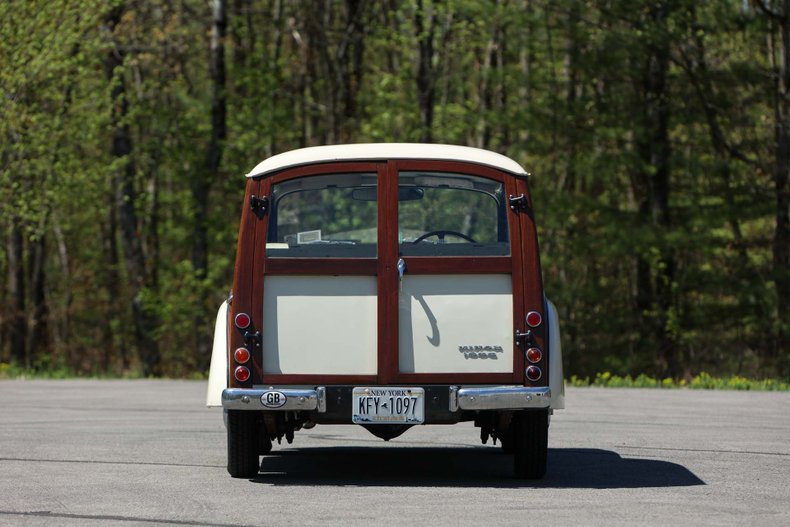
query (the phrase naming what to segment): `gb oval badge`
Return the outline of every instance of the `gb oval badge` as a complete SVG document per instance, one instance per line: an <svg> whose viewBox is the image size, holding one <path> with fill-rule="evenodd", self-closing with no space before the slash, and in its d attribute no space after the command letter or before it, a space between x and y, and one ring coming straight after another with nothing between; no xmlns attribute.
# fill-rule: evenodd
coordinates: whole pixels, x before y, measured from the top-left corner
<svg viewBox="0 0 790 527"><path fill-rule="evenodd" d="M285 405L287 400L287 396L283 393L279 391L266 391L260 398L262 405L268 408L279 408Z"/></svg>

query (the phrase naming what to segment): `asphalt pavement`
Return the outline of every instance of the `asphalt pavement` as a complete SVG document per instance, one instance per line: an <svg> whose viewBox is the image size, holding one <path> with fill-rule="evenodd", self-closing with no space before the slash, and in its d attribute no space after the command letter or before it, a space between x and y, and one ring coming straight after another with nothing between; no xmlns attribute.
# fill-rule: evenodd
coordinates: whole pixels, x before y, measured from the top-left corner
<svg viewBox="0 0 790 527"><path fill-rule="evenodd" d="M512 478L512 459L490 444L480 445L478 430L470 424L416 427L386 443L357 426L321 426L297 433L293 445L275 445L272 454L263 458L260 475L252 480L230 478L226 471L226 438L220 410L204 408L205 383L189 381L0 381L0 525L143 525L223 526L252 525L344 526L471 525L790 525L790 393L576 388L567 390L567 410L557 412L550 422L548 476L537 483Z"/></svg>

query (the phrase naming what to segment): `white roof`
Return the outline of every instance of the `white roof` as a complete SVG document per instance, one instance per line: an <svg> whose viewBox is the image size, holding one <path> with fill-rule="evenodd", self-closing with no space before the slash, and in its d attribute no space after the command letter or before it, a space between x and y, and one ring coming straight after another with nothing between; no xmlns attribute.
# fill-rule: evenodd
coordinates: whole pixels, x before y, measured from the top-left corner
<svg viewBox="0 0 790 527"><path fill-rule="evenodd" d="M344 161L356 161L402 159L416 159L470 162L489 166L519 175L527 174L520 164L505 156L486 150L464 146L432 144L392 143L372 143L370 144L355 144L309 147L278 154L263 161L247 174L247 177L260 176L287 168L314 163Z"/></svg>

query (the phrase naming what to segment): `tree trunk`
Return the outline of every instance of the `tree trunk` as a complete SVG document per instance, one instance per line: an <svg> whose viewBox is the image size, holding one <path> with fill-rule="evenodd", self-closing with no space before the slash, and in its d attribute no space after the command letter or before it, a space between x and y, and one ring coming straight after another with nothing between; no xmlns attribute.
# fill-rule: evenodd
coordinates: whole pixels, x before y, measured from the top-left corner
<svg viewBox="0 0 790 527"><path fill-rule="evenodd" d="M670 149L669 132L669 109L667 83L669 59L669 42L666 29L669 6L665 0L654 4L650 11L650 25L657 30L647 48L648 52L647 63L642 83L643 97L643 120L638 142L638 146L642 167L636 179L641 190L642 201L639 208L640 217L643 224L648 225L658 234L659 256L649 262L642 257L638 263L638 287L637 302L643 310L647 298L652 298L649 311L655 311L655 316L649 316L658 356L658 366L661 374L676 378L679 371L677 362L674 337L668 329L669 313L673 306L673 284L675 277L675 261L673 253L664 240L671 226L669 204Z"/></svg>
<svg viewBox="0 0 790 527"><path fill-rule="evenodd" d="M221 163L223 148L227 133L226 126L226 74L224 41L227 24L225 0L212 0L212 22L210 42L210 58L209 67L212 83L211 118L211 130L202 173L193 180L193 193L195 216L193 226L193 266L199 278L204 278L208 271L208 196L212 182L216 178Z"/></svg>
<svg viewBox="0 0 790 527"><path fill-rule="evenodd" d="M487 44L482 62L478 87L478 116L476 144L480 148L486 149L490 148L493 133L491 119L495 109L494 98L496 86L492 79L493 74L501 67L500 61L501 31L501 23L495 18L491 32L491 37ZM499 8L498 2L494 0L494 7Z"/></svg>
<svg viewBox="0 0 790 527"><path fill-rule="evenodd" d="M136 210L136 197L134 182L136 169L132 157L133 146L129 125L127 121L129 106L126 94L124 77L121 70L124 62L122 53L117 46L113 46L107 54L104 61L106 77L112 85L111 91L113 106L111 118L112 126L111 156L123 160L122 167L116 175L116 199L123 252L132 294L132 311L135 334L143 372L147 376L159 373L160 355L158 344L152 336L157 322L144 304L142 293L148 284ZM123 13L123 5L113 8L107 19L108 25L112 31L120 21Z"/></svg>
<svg viewBox="0 0 790 527"><path fill-rule="evenodd" d="M197 277L201 282L208 276L208 199L213 180L218 177L227 133L227 105L225 49L224 42L227 26L227 8L225 0L212 0L212 22L210 42L210 62L209 67L212 81L211 120L211 129L203 173L194 180L193 193L195 215L193 231L193 266ZM209 321L207 314L209 292L202 282L199 287L199 301L195 321L195 348L198 367L201 371L208 368L211 347Z"/></svg>
<svg viewBox="0 0 790 527"><path fill-rule="evenodd" d="M340 138L341 142L349 142L353 140L358 128L358 94L362 83L363 71L364 43L364 3L359 0L346 0L345 4L346 10L346 24L344 37L338 51L339 70L343 71L343 121Z"/></svg>
<svg viewBox="0 0 790 527"><path fill-rule="evenodd" d="M418 59L418 68L416 80L420 115L420 122L421 128L419 141L425 143L433 142L433 128L435 85L435 78L433 65L434 49L435 15L432 10L427 13L422 0L418 0L415 15L415 29L417 34L419 54Z"/></svg>
<svg viewBox="0 0 790 527"><path fill-rule="evenodd" d="M309 37L313 52L319 57L316 78L322 79L324 104L326 108L324 115L325 123L322 123L323 135L321 142L330 144L335 143L340 135L339 101L345 98L343 91L342 74L338 73L336 57L330 51L330 41L328 33L332 31L332 7L329 1L317 1L312 4L315 8L309 11L306 17L309 22L308 29Z"/></svg>
<svg viewBox="0 0 790 527"><path fill-rule="evenodd" d="M53 326L53 350L66 356L66 361L71 369L75 369L75 364L70 357L70 330L71 308L74 296L72 281L70 257L66 240L57 216L54 216L52 223L60 270L60 279L63 285L62 311L59 317L55 317L52 322Z"/></svg>
<svg viewBox="0 0 790 527"><path fill-rule="evenodd" d="M778 326L776 348L778 352L775 361L780 375L790 375L790 364L779 353L787 355L790 347L790 0L783 0L780 14L776 17L780 35L777 51L773 54L776 58L775 73L776 84L775 89L775 150L774 179L776 198L776 223L773 244L773 261L777 299Z"/></svg>
<svg viewBox="0 0 790 527"><path fill-rule="evenodd" d="M566 94L566 107L570 117L568 121L570 125L565 133L568 138L567 161L564 174L560 177L559 190L563 192L569 189L575 190L577 185L576 174L578 131L581 127L583 112L577 110L577 99L580 82L579 61L579 49L578 28L580 17L578 5L574 3L571 7L568 16L568 30L566 60L567 79Z"/></svg>
<svg viewBox="0 0 790 527"><path fill-rule="evenodd" d="M532 83L533 65L535 61L535 45L533 37L533 24L534 10L531 0L526 0L523 7L524 17L524 23L517 33L520 33L519 46L519 62L521 77L519 84L518 93L519 102L525 111L530 111L532 107ZM530 152L529 148L532 132L528 126L521 126L518 135L518 140L522 144L525 151L525 155Z"/></svg>
<svg viewBox="0 0 790 527"><path fill-rule="evenodd" d="M560 96L562 86L555 65L556 61L553 40L554 42L554 34L556 30L552 27L550 10L543 8L543 15L546 38L545 44L548 61L547 69L549 70L548 95L547 100L551 108L550 127L550 152L549 156L550 162L547 173L547 179L554 182L557 178L558 168L559 137L561 124L559 114L562 103Z"/></svg>
<svg viewBox="0 0 790 527"><path fill-rule="evenodd" d="M121 326L122 310L119 304L121 300L121 286L119 253L117 245L117 231L116 182L112 180L110 192L107 198L108 205L106 225L102 229L104 256L104 262L102 266L103 281L108 295L106 308L107 316L104 317L102 328L102 352L100 358L101 370L105 372L109 371L116 349L120 350L121 366L122 373L127 372L130 367L130 358L124 338L124 332L118 332L116 328ZM75 362L72 358L71 363Z"/></svg>
<svg viewBox="0 0 790 527"><path fill-rule="evenodd" d="M26 319L26 299L24 273L23 238L18 218L11 217L7 240L6 254L7 260L9 305L7 334L9 339L11 360L21 366L30 367L29 360L25 348L27 328Z"/></svg>
<svg viewBox="0 0 790 527"><path fill-rule="evenodd" d="M38 364L37 359L44 355L53 353L49 343L49 332L47 327L48 319L48 307L45 300L45 271L44 264L46 260L46 243L42 227L38 237L28 243L29 281L29 307L31 315L26 337L26 355L32 364ZM42 221L42 225L46 224L46 215Z"/></svg>

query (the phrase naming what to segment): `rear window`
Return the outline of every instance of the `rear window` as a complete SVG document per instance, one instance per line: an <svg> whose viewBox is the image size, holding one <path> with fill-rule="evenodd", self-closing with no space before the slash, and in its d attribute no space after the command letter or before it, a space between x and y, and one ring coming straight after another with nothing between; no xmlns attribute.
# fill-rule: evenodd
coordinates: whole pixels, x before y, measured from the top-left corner
<svg viewBox="0 0 790 527"><path fill-rule="evenodd" d="M494 180L463 174L428 172L401 172L399 176L400 194L405 194L404 189L412 189L409 199L399 199L398 208L399 251L402 256L501 256L510 254L508 230L503 184Z"/></svg>
<svg viewBox="0 0 790 527"><path fill-rule="evenodd" d="M494 180L466 174L412 171L399 173L397 221L399 252L401 256L504 256L510 254L507 218L503 184ZM376 173L346 173L296 178L272 185L266 253L267 257L362 258L377 256L378 212L378 182Z"/></svg>
<svg viewBox="0 0 790 527"><path fill-rule="evenodd" d="M268 257L375 257L377 253L377 178L375 173L353 173L299 178L272 185L272 208L270 212L266 253Z"/></svg>

